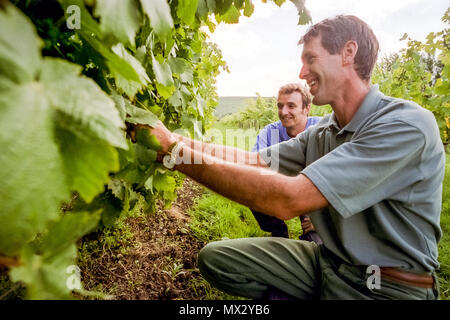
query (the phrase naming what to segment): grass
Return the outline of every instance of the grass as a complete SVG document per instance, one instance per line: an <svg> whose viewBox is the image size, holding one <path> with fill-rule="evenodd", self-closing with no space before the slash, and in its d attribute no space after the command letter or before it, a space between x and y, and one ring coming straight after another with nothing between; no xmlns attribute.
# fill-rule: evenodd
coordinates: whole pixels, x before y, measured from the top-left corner
<svg viewBox="0 0 450 320"><path fill-rule="evenodd" d="M450 154L447 154L446 159L446 163L445 176L443 188L443 199L441 216L441 220L440 222L443 233L443 236L439 244L439 255L438 259L440 263L440 269L438 272L440 287L441 299L446 300L450 300Z"/></svg>

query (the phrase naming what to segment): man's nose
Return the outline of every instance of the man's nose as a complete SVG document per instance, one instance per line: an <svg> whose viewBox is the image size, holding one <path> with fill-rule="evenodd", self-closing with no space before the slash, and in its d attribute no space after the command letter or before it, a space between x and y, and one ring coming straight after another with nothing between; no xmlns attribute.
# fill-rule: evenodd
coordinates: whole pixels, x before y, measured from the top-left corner
<svg viewBox="0 0 450 320"><path fill-rule="evenodd" d="M300 71L299 78L301 79L305 79L305 77L308 73L308 70L306 66L304 65L303 65Z"/></svg>
<svg viewBox="0 0 450 320"><path fill-rule="evenodd" d="M289 112L289 107L288 109L287 105L284 105L281 109L281 114L283 115L287 115Z"/></svg>

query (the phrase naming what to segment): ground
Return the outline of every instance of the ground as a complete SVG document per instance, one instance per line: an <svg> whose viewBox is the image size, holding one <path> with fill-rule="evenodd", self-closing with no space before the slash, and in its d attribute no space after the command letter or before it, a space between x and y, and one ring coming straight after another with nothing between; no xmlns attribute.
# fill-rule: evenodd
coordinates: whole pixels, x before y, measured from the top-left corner
<svg viewBox="0 0 450 320"><path fill-rule="evenodd" d="M128 217L125 222L130 228L129 238L119 246L101 250L90 250L87 259L81 259L80 263L82 279L85 289L102 292L108 295L104 298L129 300L142 299L164 300L169 299L194 299L217 298L216 294L221 295L216 290L211 288L207 282L203 280L197 267L197 259L199 251L205 244L194 237L190 231L188 210L193 206L194 200L202 194L204 189L190 179L186 179L183 186L178 192L178 198L169 209L163 209L161 204L155 213L134 217ZM93 243L98 243L95 234L90 236ZM89 244L89 239L84 239L85 243Z"/></svg>

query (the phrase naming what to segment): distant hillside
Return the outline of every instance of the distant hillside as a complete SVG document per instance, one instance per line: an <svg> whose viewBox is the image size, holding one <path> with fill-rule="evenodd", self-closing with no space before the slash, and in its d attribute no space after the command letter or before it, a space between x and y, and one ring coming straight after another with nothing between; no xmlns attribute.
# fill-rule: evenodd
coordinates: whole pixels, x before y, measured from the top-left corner
<svg viewBox="0 0 450 320"><path fill-rule="evenodd" d="M219 97L219 103L214 112L214 116L220 119L226 115L235 113L242 109L244 109L250 101L253 101L257 99L257 97L244 96L240 97L226 96L228 97Z"/></svg>

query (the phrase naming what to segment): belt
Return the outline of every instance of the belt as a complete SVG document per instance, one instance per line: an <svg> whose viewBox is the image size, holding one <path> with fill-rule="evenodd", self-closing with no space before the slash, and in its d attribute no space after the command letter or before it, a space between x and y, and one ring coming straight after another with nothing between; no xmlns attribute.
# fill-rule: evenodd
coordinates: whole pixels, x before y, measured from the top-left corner
<svg viewBox="0 0 450 320"><path fill-rule="evenodd" d="M427 288L434 288L434 277L430 274L418 274L405 271L389 267L380 267L380 273L382 277L388 280L402 284L416 287Z"/></svg>

